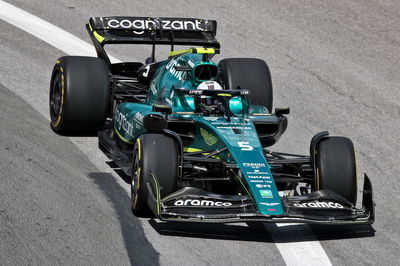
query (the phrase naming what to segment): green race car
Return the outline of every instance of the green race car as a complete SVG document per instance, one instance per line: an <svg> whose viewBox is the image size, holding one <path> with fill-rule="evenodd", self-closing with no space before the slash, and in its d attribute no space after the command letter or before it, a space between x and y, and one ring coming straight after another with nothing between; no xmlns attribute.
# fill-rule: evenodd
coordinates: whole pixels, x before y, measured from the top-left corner
<svg viewBox="0 0 400 266"><path fill-rule="evenodd" d="M131 196L133 213L138 216L154 216L162 220L206 222L297 222L331 224L372 224L374 220L374 207L371 181L365 174L362 207L356 209L357 193L357 180L356 161L353 144L347 137L330 137L327 131L315 134L310 145L310 155L298 155L271 151L269 147L276 143L287 128L288 107L272 109L273 99L272 83L268 66L263 60L250 58L230 58L221 60L218 64L212 61L213 56L219 53L220 45L216 39L216 20L179 18L110 17L91 17L87 26L99 58L71 56L62 57L56 62L51 79L50 94L50 107L51 127L55 133L65 136L98 136L100 149L131 179ZM105 44L147 44L153 47L152 54L145 63L135 62L111 63L104 49ZM166 60L155 61L155 45L171 45L171 50ZM173 45L197 46L176 52Z"/></svg>

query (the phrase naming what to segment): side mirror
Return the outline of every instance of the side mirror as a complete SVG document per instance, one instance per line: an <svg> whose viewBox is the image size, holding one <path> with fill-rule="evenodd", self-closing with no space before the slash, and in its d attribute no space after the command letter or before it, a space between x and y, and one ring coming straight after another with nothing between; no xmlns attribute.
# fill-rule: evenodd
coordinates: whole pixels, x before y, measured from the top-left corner
<svg viewBox="0 0 400 266"><path fill-rule="evenodd" d="M275 108L275 115L278 117L289 114L290 112L290 108L286 107L282 108Z"/></svg>

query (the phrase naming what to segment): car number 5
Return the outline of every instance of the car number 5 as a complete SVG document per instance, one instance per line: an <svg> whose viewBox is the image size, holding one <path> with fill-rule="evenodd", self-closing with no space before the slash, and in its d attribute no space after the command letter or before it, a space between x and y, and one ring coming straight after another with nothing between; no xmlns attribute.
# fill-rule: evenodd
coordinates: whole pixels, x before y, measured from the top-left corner
<svg viewBox="0 0 400 266"><path fill-rule="evenodd" d="M241 150L244 151L252 151L253 149L253 148L250 144L249 146L249 142L238 142L239 147L241 147Z"/></svg>

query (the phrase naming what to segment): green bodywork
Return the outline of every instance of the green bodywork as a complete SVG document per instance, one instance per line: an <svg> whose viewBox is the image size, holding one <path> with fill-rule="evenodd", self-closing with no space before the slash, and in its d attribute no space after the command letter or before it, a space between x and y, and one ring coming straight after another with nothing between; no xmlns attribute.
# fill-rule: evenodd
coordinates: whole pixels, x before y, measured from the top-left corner
<svg viewBox="0 0 400 266"><path fill-rule="evenodd" d="M218 157L230 163L236 163L239 170L235 176L253 200L259 212L265 215L280 215L284 214L281 201L268 164L265 158L257 132L252 121L269 115L266 107L253 105L247 106L247 102L244 96L232 97L228 103L234 116L229 120L221 116L206 115L195 113L194 96L179 93L177 89L195 90L201 81L194 79L191 71L177 71L174 66L194 67L199 64L216 64L212 61L204 62L202 54L194 53L184 53L158 63L157 68L150 84L149 94L145 103L137 103L125 102L118 105L114 117L114 128L119 138L125 142L133 144L138 136L144 133L143 117L151 113L161 114L152 111L152 105L161 102L172 106L172 113L168 119L193 120L196 124L195 141L183 150L188 151L207 151L228 148L225 152L219 153Z"/></svg>

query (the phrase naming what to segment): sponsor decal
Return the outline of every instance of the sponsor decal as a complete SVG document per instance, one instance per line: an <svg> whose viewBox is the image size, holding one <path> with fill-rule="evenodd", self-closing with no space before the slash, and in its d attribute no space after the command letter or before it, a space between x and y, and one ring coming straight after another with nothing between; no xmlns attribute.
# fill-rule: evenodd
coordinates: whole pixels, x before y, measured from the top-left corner
<svg viewBox="0 0 400 266"><path fill-rule="evenodd" d="M149 72L150 68L150 65L148 65L145 67L145 71L143 71L142 76L144 77L148 77Z"/></svg>
<svg viewBox="0 0 400 266"><path fill-rule="evenodd" d="M251 183L268 183L272 184L272 181L266 180L250 180Z"/></svg>
<svg viewBox="0 0 400 266"><path fill-rule="evenodd" d="M192 95L201 95L203 93L202 90L189 90L189 94Z"/></svg>
<svg viewBox="0 0 400 266"><path fill-rule="evenodd" d="M168 104L172 106L173 104L172 100L168 98L165 99L165 100Z"/></svg>
<svg viewBox="0 0 400 266"><path fill-rule="evenodd" d="M167 70L174 76L179 80L185 79L187 74L186 72L182 71L177 71L175 68L175 66L180 66L180 65L177 60L173 59L166 65L166 70Z"/></svg>
<svg viewBox="0 0 400 266"><path fill-rule="evenodd" d="M259 190L259 192L261 196L261 197L266 198L272 198L273 196L272 191L270 190Z"/></svg>
<svg viewBox="0 0 400 266"><path fill-rule="evenodd" d="M233 122L222 122L218 121L216 122L211 122L212 125L223 126L248 126L248 124L247 123Z"/></svg>
<svg viewBox="0 0 400 266"><path fill-rule="evenodd" d="M205 120L210 121L215 121L219 119L219 117L203 117Z"/></svg>
<svg viewBox="0 0 400 266"><path fill-rule="evenodd" d="M210 206L223 207L227 207L232 206L232 203L228 202L224 202L209 200L196 200L189 199L185 200L178 200L174 202L174 205L177 206Z"/></svg>
<svg viewBox="0 0 400 266"><path fill-rule="evenodd" d="M144 116L140 113L139 112L135 113L135 114L133 118L135 122L135 127L136 129L140 129L143 125L143 120Z"/></svg>
<svg viewBox="0 0 400 266"><path fill-rule="evenodd" d="M145 29L153 29L158 27L157 22L152 20L138 19L132 20L126 19L120 20L112 19L107 22L107 26L114 29L119 28L128 29L132 29L135 34L143 34ZM201 26L202 22L197 19L193 21L183 20L159 20L161 28L165 30L197 30L202 31L203 29Z"/></svg>
<svg viewBox="0 0 400 266"><path fill-rule="evenodd" d="M269 173L267 172L260 172L259 170L255 170L252 172L246 172L247 174L252 175L269 175Z"/></svg>
<svg viewBox="0 0 400 266"><path fill-rule="evenodd" d="M296 203L292 204L296 207L301 208L326 208L343 209L344 207L344 206L338 203L330 202L307 202L305 203Z"/></svg>
<svg viewBox="0 0 400 266"><path fill-rule="evenodd" d="M270 176L266 175L249 175L248 178L251 179L270 179Z"/></svg>
<svg viewBox="0 0 400 266"><path fill-rule="evenodd" d="M255 178L255 179L259 178L257 179L261 178L270 179L270 177L268 173L266 174L251 175L247 176L251 179Z"/></svg>
<svg viewBox="0 0 400 266"><path fill-rule="evenodd" d="M235 129L246 130L250 130L253 128L249 127L242 127L232 126L234 127L230 126L217 126L218 129Z"/></svg>
<svg viewBox="0 0 400 266"><path fill-rule="evenodd" d="M248 167L252 167L250 168L257 169L263 167L265 167L265 164L263 163L243 163L243 166Z"/></svg>
<svg viewBox="0 0 400 266"><path fill-rule="evenodd" d="M128 135L132 136L133 126L133 124L127 120L124 114L117 109L116 110L115 121L115 125L119 132L122 128Z"/></svg>
<svg viewBox="0 0 400 266"><path fill-rule="evenodd" d="M137 112L136 114L135 112L134 118L138 123L142 123L143 121L144 116L139 112Z"/></svg>
<svg viewBox="0 0 400 266"><path fill-rule="evenodd" d="M268 208L270 209L266 209L269 211L276 211L276 209Z"/></svg>
<svg viewBox="0 0 400 266"><path fill-rule="evenodd" d="M271 185L265 184L256 184L256 187L261 188L271 188Z"/></svg>
<svg viewBox="0 0 400 266"><path fill-rule="evenodd" d="M237 143L243 152L244 151L252 151L254 149L250 144L249 146L249 142L237 142Z"/></svg>
<svg viewBox="0 0 400 266"><path fill-rule="evenodd" d="M154 82L151 82L150 86L150 90L155 96L157 93L157 92Z"/></svg>
<svg viewBox="0 0 400 266"><path fill-rule="evenodd" d="M207 132L205 129L201 128L200 127L200 132L203 138L205 143L210 146L215 144L217 142L217 138L213 135Z"/></svg>
<svg viewBox="0 0 400 266"><path fill-rule="evenodd" d="M274 203L272 203L262 202L260 204L268 206L275 206L281 204L276 202Z"/></svg>

